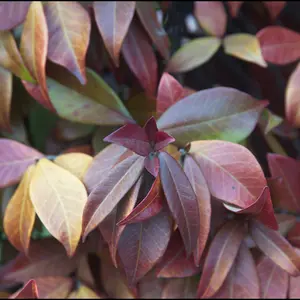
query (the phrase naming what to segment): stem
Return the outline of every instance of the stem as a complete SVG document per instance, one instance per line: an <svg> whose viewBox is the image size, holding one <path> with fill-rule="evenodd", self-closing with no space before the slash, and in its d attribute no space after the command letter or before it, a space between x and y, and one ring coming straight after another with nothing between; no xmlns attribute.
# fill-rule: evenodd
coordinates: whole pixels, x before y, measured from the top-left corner
<svg viewBox="0 0 300 300"><path fill-rule="evenodd" d="M268 145L273 152L284 156L288 156L288 155L275 136L270 132L268 134L264 135L266 141Z"/></svg>

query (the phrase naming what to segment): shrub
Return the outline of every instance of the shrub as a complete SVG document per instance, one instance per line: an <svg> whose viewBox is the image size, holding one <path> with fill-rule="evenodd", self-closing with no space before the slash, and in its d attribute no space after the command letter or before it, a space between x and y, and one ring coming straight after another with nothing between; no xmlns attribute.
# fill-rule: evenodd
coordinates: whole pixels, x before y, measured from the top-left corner
<svg viewBox="0 0 300 300"><path fill-rule="evenodd" d="M0 275L1 297L24 298L298 298L300 280L300 229L297 217L300 212L300 167L297 154L300 102L298 90L300 67L296 65L300 57L300 27L285 17L294 7L287 2L199 1L185 4L173 1L147 2L134 1L120 2L34 2L0 2L0 178L1 198ZM180 8L192 6L192 10L180 16Z"/></svg>

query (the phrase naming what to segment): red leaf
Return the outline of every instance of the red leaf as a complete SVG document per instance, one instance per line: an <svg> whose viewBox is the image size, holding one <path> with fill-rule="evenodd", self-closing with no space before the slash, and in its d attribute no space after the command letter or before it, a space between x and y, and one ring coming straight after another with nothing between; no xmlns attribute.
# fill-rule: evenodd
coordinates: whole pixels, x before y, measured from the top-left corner
<svg viewBox="0 0 300 300"><path fill-rule="evenodd" d="M174 138L165 132L161 131L159 131L156 133L155 140L155 145L154 150L157 151L161 150L169 144L174 142L175 140Z"/></svg>
<svg viewBox="0 0 300 300"><path fill-rule="evenodd" d="M145 160L145 164L144 165L146 170L155 177L157 177L159 170L159 162L158 157L150 154L150 155L147 156Z"/></svg>
<svg viewBox="0 0 300 300"><path fill-rule="evenodd" d="M155 138L158 131L158 130L155 118L154 117L150 117L152 118L149 118L144 126L144 129L148 137L148 140L151 142L155 142Z"/></svg>
<svg viewBox="0 0 300 300"><path fill-rule="evenodd" d="M157 17L156 10L152 1L136 1L136 10L139 17L144 27L155 45L160 53L165 59L169 59L169 52L170 44L169 39L163 27L158 23Z"/></svg>
<svg viewBox="0 0 300 300"><path fill-rule="evenodd" d="M299 186L300 178L300 163L292 158L272 153L268 153L267 156L268 163L271 174L274 178L278 177L282 178L282 186L272 185L273 189L275 188L276 195L275 196L280 202L277 206L283 209L300 212L300 184Z"/></svg>
<svg viewBox="0 0 300 300"><path fill-rule="evenodd" d="M282 27L278 26L268 26L259 31L256 35L260 43L263 56L266 61L271 63L276 64L282 65L290 63L300 58L300 34L287 28Z"/></svg>
<svg viewBox="0 0 300 300"><path fill-rule="evenodd" d="M278 16L283 9L286 3L286 1L264 1L264 4L267 8L272 20L274 21Z"/></svg>
<svg viewBox="0 0 300 300"><path fill-rule="evenodd" d="M300 276L300 257L295 251L288 241L283 237L281 236L279 232L270 229L266 227L259 222L252 220L249 226L249 230L252 238L260 250L271 259L272 259L274 263L293 276Z"/></svg>
<svg viewBox="0 0 300 300"><path fill-rule="evenodd" d="M288 233L287 238L288 240L293 246L298 247L300 248L300 224L298 221Z"/></svg>
<svg viewBox="0 0 300 300"><path fill-rule="evenodd" d="M175 159L166 152L159 152L160 170L160 176L164 193L166 197L168 204L176 223L178 226L183 239L187 255L190 255L196 247L200 229L199 206L197 198L189 181L188 178L183 171L181 167Z"/></svg>
<svg viewBox="0 0 300 300"><path fill-rule="evenodd" d="M154 95L156 90L157 80L157 61L154 53L152 47L148 41L147 37L143 31L138 26L136 23L132 22L122 47L122 53L129 67L139 81L142 86L150 95Z"/></svg>
<svg viewBox="0 0 300 300"><path fill-rule="evenodd" d="M226 31L227 21L227 15L224 8L224 4L220 1L196 1L195 3L194 12L195 16L203 29L210 34L218 37L222 37Z"/></svg>
<svg viewBox="0 0 300 300"><path fill-rule="evenodd" d="M117 248L120 237L125 228L125 223L122 227L117 223L121 220L125 218L130 214L134 207L136 203L139 191L142 183L143 178L142 175L125 197L103 221L98 227L102 234L109 247L109 249L112 261L115 267L117 267L116 256Z"/></svg>
<svg viewBox="0 0 300 300"><path fill-rule="evenodd" d="M251 253L245 244L246 243L242 243L235 261L225 281L219 291L213 297L215 298L240 299L259 298L260 294L260 284L257 272L255 263ZM262 281L264 283L268 281Z"/></svg>
<svg viewBox="0 0 300 300"><path fill-rule="evenodd" d="M151 152L151 148L148 137L145 131L145 129L135 124L126 124L103 139L105 142L109 142L120 145L129 149L142 156L147 156Z"/></svg>
<svg viewBox="0 0 300 300"><path fill-rule="evenodd" d="M286 272L274 263L271 259L264 255L260 260L257 265L257 270L259 278L261 285L261 289L259 298L266 299L270 299L274 298L281 299L285 299L287 296L289 276L287 272Z"/></svg>
<svg viewBox="0 0 300 300"><path fill-rule="evenodd" d="M239 11L244 1L227 1L227 2L231 16L235 18L236 17L237 17Z"/></svg>
<svg viewBox="0 0 300 300"><path fill-rule="evenodd" d="M196 248L194 252L194 260L196 265L199 266L202 255L205 248L210 230L211 214L211 206L210 193L205 179L202 173L200 168L194 160L190 155L186 155L184 162L184 170L191 184L196 195L199 206L200 222L200 230Z"/></svg>
<svg viewBox="0 0 300 300"><path fill-rule="evenodd" d="M144 221L156 215L161 211L163 207L162 202L163 204L163 193L162 193L160 177L158 176L157 176L150 190L144 199L133 209L129 215L124 218L117 224L118 226L123 225L140 222Z"/></svg>
<svg viewBox="0 0 300 300"><path fill-rule="evenodd" d="M125 271L129 284L132 285L141 279L157 262L163 255L170 239L171 231L171 223L168 214L161 212L161 213L143 222L127 225L120 238L118 248L121 264Z"/></svg>
<svg viewBox="0 0 300 300"><path fill-rule="evenodd" d="M164 72L162 76L158 87L157 98L157 113L161 114L165 112L169 107L185 96L185 93L183 88L179 82L172 76L168 73Z"/></svg>
<svg viewBox="0 0 300 300"><path fill-rule="evenodd" d="M15 1L17 2L9 1L2 1L0 4L0 30L9 30L15 27L24 21L25 18L28 11L28 9L31 3L31 1L25 2L27 1Z"/></svg>
<svg viewBox="0 0 300 300"><path fill-rule="evenodd" d="M237 255L241 244L245 236L245 231L243 223L235 221L228 221L218 232L214 238L210 246L209 250L205 260L202 275L199 284L197 293L199 297L204 298L208 298L214 296L216 292L220 289L234 263L235 259Z"/></svg>
<svg viewBox="0 0 300 300"><path fill-rule="evenodd" d="M192 276L198 274L200 271L200 269L194 265L193 257L186 258L184 246L181 236L177 229L173 234L169 243L166 251L160 262L156 268L157 270L157 277L170 278L182 278Z"/></svg>
<svg viewBox="0 0 300 300"><path fill-rule="evenodd" d="M39 297L39 296L36 283L35 280L29 280L24 286L24 287L19 290L9 297L11 299L38 299Z"/></svg>
<svg viewBox="0 0 300 300"><path fill-rule="evenodd" d="M35 162L39 158L43 157L43 154L32 148L28 146L22 144L13 140L1 138L0 141L0 188L12 185L18 182L28 167Z"/></svg>

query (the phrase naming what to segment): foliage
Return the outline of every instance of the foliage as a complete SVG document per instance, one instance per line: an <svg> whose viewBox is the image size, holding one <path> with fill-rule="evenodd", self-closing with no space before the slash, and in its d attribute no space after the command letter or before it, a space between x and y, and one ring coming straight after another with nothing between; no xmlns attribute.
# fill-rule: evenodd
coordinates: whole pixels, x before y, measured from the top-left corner
<svg viewBox="0 0 300 300"><path fill-rule="evenodd" d="M0 244L0 298L276 298L299 298L300 260L300 164L296 153L299 148L300 106L299 90L300 78L300 28L283 16L292 4L284 1L245 2L241 1L194 1L191 16L196 29L187 23L183 40L171 32L168 21L178 4L174 1L146 2L139 1L65 2L0 2L0 197L1 201ZM203 71L195 84L188 78Z"/></svg>

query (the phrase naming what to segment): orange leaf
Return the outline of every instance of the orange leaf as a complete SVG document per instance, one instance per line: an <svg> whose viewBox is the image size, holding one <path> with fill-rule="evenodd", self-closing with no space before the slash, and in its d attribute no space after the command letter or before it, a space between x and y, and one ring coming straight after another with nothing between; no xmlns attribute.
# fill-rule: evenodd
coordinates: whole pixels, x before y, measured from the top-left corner
<svg viewBox="0 0 300 300"><path fill-rule="evenodd" d="M41 89L41 92L43 96L43 100L42 104L47 108L51 110L54 110L49 98L47 89L46 78L46 73L45 69L48 43L48 31L42 3L39 1L33 1L30 6L28 13L25 20L20 44L20 51L23 59L30 73L33 77L38 83Z"/></svg>
<svg viewBox="0 0 300 300"><path fill-rule="evenodd" d="M0 129L11 131L10 118L11 105L12 93L12 80L13 78L11 72L8 71L0 66L0 83L1 81L0 90Z"/></svg>
<svg viewBox="0 0 300 300"><path fill-rule="evenodd" d="M30 196L36 212L42 222L51 234L63 244L69 256L73 255L75 251L81 235L82 223L82 217L84 206L87 200L87 193L83 184L76 176L53 163L44 157L37 164L30 186Z"/></svg>
<svg viewBox="0 0 300 300"><path fill-rule="evenodd" d="M85 59L90 37L91 23L88 12L78 3L74 1L70 2L60 1L46 2L44 8L49 34L48 52L47 57L52 61L67 68L70 72L74 74L82 84L86 84L85 65Z"/></svg>
<svg viewBox="0 0 300 300"><path fill-rule="evenodd" d="M33 174L35 170L35 165L31 165L24 174L21 182L8 204L6 208L4 218L3 220L4 230L10 242L20 251L27 253L29 248L30 238L34 223L35 219L35 211L30 199L29 190L30 183L32 179Z"/></svg>
<svg viewBox="0 0 300 300"><path fill-rule="evenodd" d="M225 53L239 58L246 61L250 62L255 63L262 67L267 67L267 64L264 59L262 55L259 42L256 36L254 35L244 33L238 34L232 34L225 37L223 42L224 46Z"/></svg>

